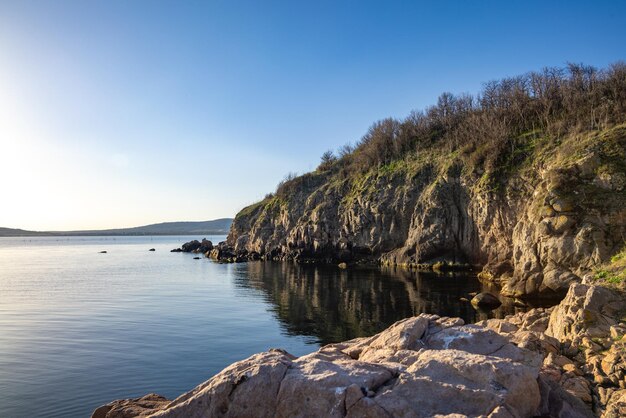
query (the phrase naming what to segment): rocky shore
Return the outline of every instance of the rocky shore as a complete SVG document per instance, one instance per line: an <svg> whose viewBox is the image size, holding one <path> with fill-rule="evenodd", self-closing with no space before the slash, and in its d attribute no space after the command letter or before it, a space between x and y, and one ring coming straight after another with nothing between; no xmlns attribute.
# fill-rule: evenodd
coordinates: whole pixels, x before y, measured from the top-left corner
<svg viewBox="0 0 626 418"><path fill-rule="evenodd" d="M246 250L236 250L225 241L214 245L210 240L202 239L201 241L193 240L185 243L179 248L172 249L171 252L182 252L198 254L202 254L206 257L220 262L227 263L261 260L261 256L257 253L249 252Z"/></svg>
<svg viewBox="0 0 626 418"><path fill-rule="evenodd" d="M563 302L553 308L537 309L500 319L493 319L466 326L461 319L424 314L400 321L378 335L325 346L316 352L297 358L280 349L272 349L233 364L201 385L171 401L154 394L135 399L116 401L95 409L92 418L167 417L281 417L303 416L338 417L391 417L473 416L500 417L617 417L626 415L626 338L626 299L620 291L589 283L572 284Z"/></svg>

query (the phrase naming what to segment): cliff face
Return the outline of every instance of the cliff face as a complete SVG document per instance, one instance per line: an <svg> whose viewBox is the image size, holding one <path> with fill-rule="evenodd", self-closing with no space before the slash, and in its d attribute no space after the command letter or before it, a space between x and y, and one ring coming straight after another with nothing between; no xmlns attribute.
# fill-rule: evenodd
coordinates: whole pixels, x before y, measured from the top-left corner
<svg viewBox="0 0 626 418"><path fill-rule="evenodd" d="M607 260L623 246L626 238L626 124L611 129L569 136L549 141L539 136L526 141L523 148L510 150L510 158L495 168L485 167L480 160L480 149L469 157L461 151L451 153L423 152L359 174L347 174L331 169L309 173L290 181L281 192L242 210L233 221L227 242L239 253L257 254L268 259L318 260L351 262L365 259L407 266L431 265L438 262L467 263L483 267L480 278L501 284L504 294L521 297L562 295L570 284Z"/></svg>

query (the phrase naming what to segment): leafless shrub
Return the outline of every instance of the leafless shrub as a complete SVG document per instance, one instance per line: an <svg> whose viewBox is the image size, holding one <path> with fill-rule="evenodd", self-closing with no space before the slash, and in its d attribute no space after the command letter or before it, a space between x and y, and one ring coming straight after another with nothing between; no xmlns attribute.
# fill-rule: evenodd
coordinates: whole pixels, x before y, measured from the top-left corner
<svg viewBox="0 0 626 418"><path fill-rule="evenodd" d="M436 104L422 111L414 111L401 121L390 118L376 122L355 146L347 146L339 151L339 162L346 171L365 171L422 150L436 147L440 152L449 152L458 149L470 150L480 148L483 155L475 160L483 162L489 170L525 145L522 134L532 132L542 132L546 135L557 138L570 132L601 129L626 121L626 63L618 62L603 70L581 64L570 63L564 68L545 68L540 71L485 83L480 93L475 96L465 94L456 96L450 93L442 93Z"/></svg>
<svg viewBox="0 0 626 418"><path fill-rule="evenodd" d="M333 152L334 151L328 150L322 154L320 163L318 167L318 170L322 171L326 171L332 168L332 167L337 160L337 158Z"/></svg>

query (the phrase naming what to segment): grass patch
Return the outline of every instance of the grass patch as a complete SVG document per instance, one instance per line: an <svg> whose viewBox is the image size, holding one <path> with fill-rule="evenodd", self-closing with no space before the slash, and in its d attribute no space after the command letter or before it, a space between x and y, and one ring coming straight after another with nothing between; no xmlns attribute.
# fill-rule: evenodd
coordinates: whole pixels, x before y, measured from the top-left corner
<svg viewBox="0 0 626 418"><path fill-rule="evenodd" d="M596 270L594 277L594 279L602 284L604 284L621 288L626 288L626 244L620 251L611 257L610 261Z"/></svg>

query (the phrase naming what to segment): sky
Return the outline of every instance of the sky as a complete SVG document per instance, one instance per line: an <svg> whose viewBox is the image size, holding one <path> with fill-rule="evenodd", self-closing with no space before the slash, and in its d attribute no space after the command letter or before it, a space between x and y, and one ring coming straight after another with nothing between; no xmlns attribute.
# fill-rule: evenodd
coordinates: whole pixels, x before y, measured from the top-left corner
<svg viewBox="0 0 626 418"><path fill-rule="evenodd" d="M388 117L404 118L411 110L433 105L441 92L476 93L486 81L576 61L600 67L626 58L626 1L270 1L167 1L149 0L63 1L0 0L0 226L39 230L60 230L126 227L159 222L233 217L240 209L264 197L289 172L301 173L315 169L323 152L360 139L373 122Z"/></svg>

